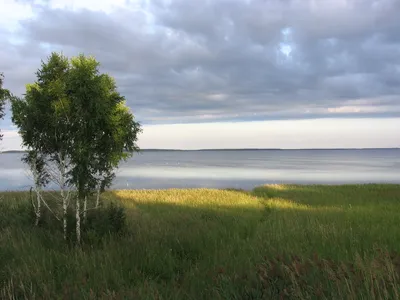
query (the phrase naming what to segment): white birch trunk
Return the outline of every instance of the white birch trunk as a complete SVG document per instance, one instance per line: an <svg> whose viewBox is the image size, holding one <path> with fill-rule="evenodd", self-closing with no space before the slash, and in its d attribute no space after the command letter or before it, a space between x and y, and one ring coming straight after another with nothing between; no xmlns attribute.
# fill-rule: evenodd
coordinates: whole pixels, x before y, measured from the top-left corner
<svg viewBox="0 0 400 300"><path fill-rule="evenodd" d="M63 215L63 236L65 241L67 238L67 194L66 196L64 192L65 184L65 162L66 161L62 160L61 155L59 155L60 161L60 179L61 195L62 199Z"/></svg>
<svg viewBox="0 0 400 300"><path fill-rule="evenodd" d="M67 203L65 198L63 197L62 201L63 201L63 232L64 240L68 239L67 238Z"/></svg>
<svg viewBox="0 0 400 300"><path fill-rule="evenodd" d="M100 203L100 190L101 186L99 183L97 190L96 204L95 207L98 208Z"/></svg>
<svg viewBox="0 0 400 300"><path fill-rule="evenodd" d="M79 195L76 199L76 235L77 243L80 244L81 238L81 227L80 210L80 200Z"/></svg>
<svg viewBox="0 0 400 300"><path fill-rule="evenodd" d="M38 226L41 216L41 199L40 194L37 187L36 188L36 192L37 202L35 214L36 215L35 222L35 226Z"/></svg>
<svg viewBox="0 0 400 300"><path fill-rule="evenodd" d="M35 226L38 226L41 216L41 200L40 189L38 185L37 186L38 175L34 165L31 165L31 170L32 172L35 185L36 200L35 215Z"/></svg>
<svg viewBox="0 0 400 300"><path fill-rule="evenodd" d="M84 225L86 223L87 215L87 196L85 196L84 201L84 206L83 210L84 208L83 215L83 221Z"/></svg>

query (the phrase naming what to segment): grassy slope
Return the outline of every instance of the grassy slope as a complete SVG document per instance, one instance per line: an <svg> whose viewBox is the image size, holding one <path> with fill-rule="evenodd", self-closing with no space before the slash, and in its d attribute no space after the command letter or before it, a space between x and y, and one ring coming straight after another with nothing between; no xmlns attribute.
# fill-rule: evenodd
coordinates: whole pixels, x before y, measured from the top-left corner
<svg viewBox="0 0 400 300"><path fill-rule="evenodd" d="M319 186L275 185L256 188L253 192L199 189L187 190L133 191L115 191L104 193L104 200L120 200L127 209L128 233L121 237L110 236L97 245L86 245L82 249L65 246L60 232L56 234L29 226L19 212L27 202L27 193L0 193L0 205L0 298L27 296L39 299L99 299L135 299L251 299L285 297L289 299L324 298L386 299L399 297L400 247L400 185Z"/></svg>

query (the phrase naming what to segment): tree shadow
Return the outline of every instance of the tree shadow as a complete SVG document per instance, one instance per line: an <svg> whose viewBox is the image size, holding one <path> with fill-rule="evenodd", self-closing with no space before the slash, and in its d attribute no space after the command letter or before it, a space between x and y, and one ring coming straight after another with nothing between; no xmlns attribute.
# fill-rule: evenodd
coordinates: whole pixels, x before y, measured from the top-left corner
<svg viewBox="0 0 400 300"><path fill-rule="evenodd" d="M233 189L224 189L225 197L232 198L228 205L215 205L214 201L207 206L202 204L202 190L194 190L193 194L197 193L199 205L195 205L197 200L191 196L177 203L171 203L160 198L162 194L157 195L144 201L121 195L117 193L112 194L114 199L118 199L126 206L133 208L132 212L140 219L149 218L155 223L153 230L159 230L157 226L166 228L170 227L174 231L186 233L201 232L204 237L213 232L223 232L220 238L227 241L234 236L246 240L258 235L276 239L287 250L283 242L287 241L287 245L299 243L306 254L312 252L312 247L317 247L336 257L335 250L338 257L350 247L355 250L358 246L361 251L373 248L374 244L379 244L383 247L387 246L392 250L399 246L396 240L400 240L400 232L396 231L397 218L400 222L400 217L395 210L380 209L375 206L364 208L358 199L352 201L353 186L326 187L322 186L266 186L256 188L252 191ZM379 188L374 186L362 187L356 186L364 198L372 190ZM340 194L351 200L343 206L343 199L336 200ZM370 201L375 205L380 201L374 198ZM390 186L391 189L400 190L398 186ZM173 197L180 196L178 191ZM400 205L396 201L391 205ZM188 232L188 227L194 230ZM215 190L215 196L219 190Z"/></svg>

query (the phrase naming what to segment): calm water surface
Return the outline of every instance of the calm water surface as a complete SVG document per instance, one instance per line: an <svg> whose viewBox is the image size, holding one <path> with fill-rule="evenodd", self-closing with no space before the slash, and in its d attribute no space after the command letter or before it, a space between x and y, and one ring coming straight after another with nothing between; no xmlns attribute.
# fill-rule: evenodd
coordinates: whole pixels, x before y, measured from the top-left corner
<svg viewBox="0 0 400 300"><path fill-rule="evenodd" d="M259 184L272 183L327 184L362 183L400 183L400 149L375 149L373 150L296 150L218 151L170 151L142 152L121 165L117 172L117 177L114 182L113 188L145 189L195 187L224 188L228 187L250 189ZM33 184L26 167L21 161L22 154L9 153L0 155L0 190L26 190Z"/></svg>

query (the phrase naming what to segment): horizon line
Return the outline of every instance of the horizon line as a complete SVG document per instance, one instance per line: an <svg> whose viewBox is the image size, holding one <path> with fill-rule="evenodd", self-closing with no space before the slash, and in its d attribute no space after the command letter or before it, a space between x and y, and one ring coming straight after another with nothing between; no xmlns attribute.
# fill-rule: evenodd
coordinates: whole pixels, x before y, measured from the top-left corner
<svg viewBox="0 0 400 300"><path fill-rule="evenodd" d="M294 150L387 150L400 149L400 147L363 147L341 148L336 148L208 148L190 149L168 148L144 148L139 150L139 152L146 151L244 151L271 150L289 151ZM12 150L7 150L1 151L0 149L0 153L9 153L13 152L14 153L19 152L17 153L27 152L27 150L18 150L10 149Z"/></svg>

